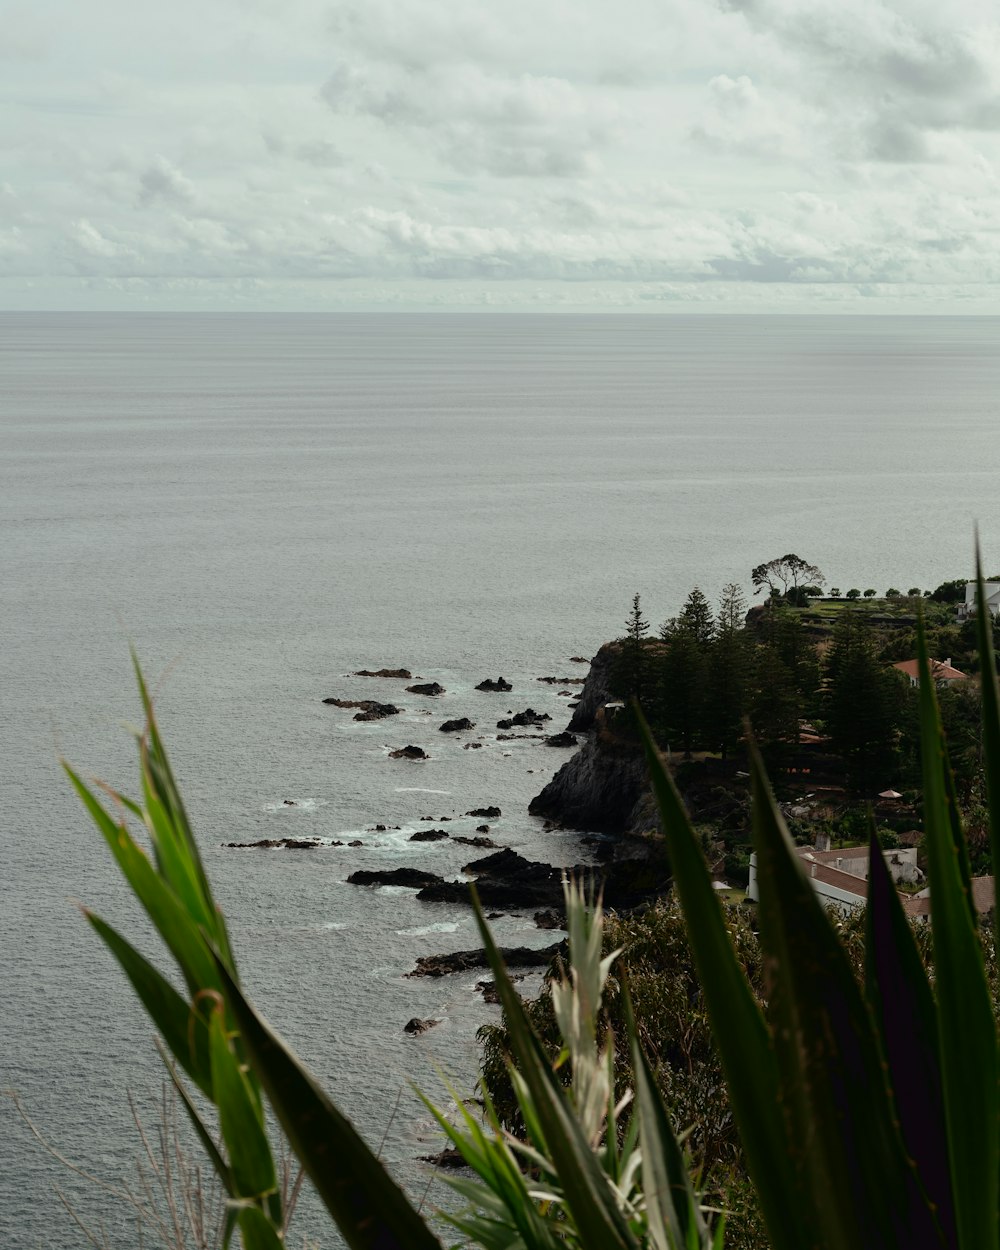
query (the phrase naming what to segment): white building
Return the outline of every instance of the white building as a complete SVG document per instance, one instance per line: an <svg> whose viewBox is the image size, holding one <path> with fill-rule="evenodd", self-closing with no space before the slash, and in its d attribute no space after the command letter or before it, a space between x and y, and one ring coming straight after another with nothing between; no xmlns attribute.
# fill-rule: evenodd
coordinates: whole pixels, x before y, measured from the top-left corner
<svg viewBox="0 0 1000 1250"><path fill-rule="evenodd" d="M973 581L967 583L965 589L965 602L958 607L958 620L962 621L975 614L977 603L977 583ZM987 606L993 616L1000 615L1000 582L986 582L984 586Z"/></svg>

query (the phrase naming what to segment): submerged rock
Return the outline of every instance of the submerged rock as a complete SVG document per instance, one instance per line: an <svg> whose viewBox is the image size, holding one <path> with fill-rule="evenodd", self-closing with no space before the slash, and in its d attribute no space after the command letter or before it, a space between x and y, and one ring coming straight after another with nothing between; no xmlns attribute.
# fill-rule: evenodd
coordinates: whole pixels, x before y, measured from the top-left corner
<svg viewBox="0 0 1000 1250"><path fill-rule="evenodd" d="M469 731L475 728L475 724L466 717L446 721L439 727L440 731L445 733Z"/></svg>
<svg viewBox="0 0 1000 1250"><path fill-rule="evenodd" d="M475 848L488 849L493 849L499 845L490 838L486 836L477 836L471 837L457 836L452 839L458 843L471 846Z"/></svg>
<svg viewBox="0 0 1000 1250"><path fill-rule="evenodd" d="M318 849L322 844L318 838L302 839L286 838L277 839L266 839L250 842L232 842L223 844L226 848L247 849L290 849L294 850L311 849ZM341 846L342 842L334 841L328 845Z"/></svg>
<svg viewBox="0 0 1000 1250"><path fill-rule="evenodd" d="M398 715L401 711L400 707L390 704L374 703L356 713L353 719L360 722L380 720L390 716Z"/></svg>
<svg viewBox="0 0 1000 1250"><path fill-rule="evenodd" d="M390 751L389 758L396 759L402 759L425 760L430 758L422 748L415 746L411 744L396 750Z"/></svg>
<svg viewBox="0 0 1000 1250"><path fill-rule="evenodd" d="M437 682L431 682L427 683L415 684L406 688L407 692L422 695L434 697L439 696L445 693L445 688Z"/></svg>
<svg viewBox="0 0 1000 1250"><path fill-rule="evenodd" d="M391 669L387 668L383 668L378 670L360 670L354 673L353 676L366 677L389 678L412 680L412 673L408 670L404 668Z"/></svg>
<svg viewBox="0 0 1000 1250"><path fill-rule="evenodd" d="M530 707L508 718L497 722L497 729L509 729L513 727L525 727L532 726L539 727L546 721L552 720L548 713L540 713Z"/></svg>
<svg viewBox="0 0 1000 1250"><path fill-rule="evenodd" d="M487 820L500 818L502 813L500 808L495 806L490 806L481 808L472 809L466 812L465 815L479 818Z"/></svg>
<svg viewBox="0 0 1000 1250"><path fill-rule="evenodd" d="M450 835L446 831L438 829L429 829L416 831L408 840L412 842L431 842L448 839Z"/></svg>

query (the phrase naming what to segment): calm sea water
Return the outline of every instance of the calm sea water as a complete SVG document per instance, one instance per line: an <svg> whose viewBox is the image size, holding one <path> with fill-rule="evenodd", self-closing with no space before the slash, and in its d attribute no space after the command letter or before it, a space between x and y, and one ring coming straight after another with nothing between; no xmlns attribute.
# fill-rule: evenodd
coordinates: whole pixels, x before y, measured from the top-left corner
<svg viewBox="0 0 1000 1250"><path fill-rule="evenodd" d="M158 685L160 716L251 992L362 1128L418 1198L427 1182L414 1158L433 1142L405 1082L436 1090L435 1060L468 1088L475 1075L474 1028L491 1014L474 992L475 974L433 982L404 979L416 955L476 944L468 914L397 890L367 891L343 884L353 868L418 862L452 873L473 853L445 844L408 845L418 819L499 803L496 838L538 858L577 859L573 837L542 833L525 806L565 755L532 742L496 743L471 752L435 729L445 715L469 715L487 732L501 713L531 704L561 718L566 700L534 678L583 670L568 661L619 632L635 589L655 623L674 612L695 582L709 594L789 549L818 564L839 587L931 586L970 571L973 520L978 518L987 565L1000 566L999 319L917 318L0 315L0 957L0 1086L16 1089L39 1130L64 1154L111 1184L128 1175L138 1150L124 1091L131 1086L148 1114L160 1082L149 1027L73 904L80 899L156 949L57 768L60 755L122 787L135 781L128 723L139 719L126 650L131 639ZM136 1244L122 1209L45 1155L7 1104L0 1104L0 1241L15 1247L72 1247L82 1242L53 1193L58 1186L89 1219L102 1215L112 1247ZM355 668L404 665L449 690L429 717L397 684L345 677ZM317 833L367 843L309 854L223 850L222 841ZM327 695L394 698L408 709L399 720L360 726L318 701ZM503 940L546 943L525 916L497 923ZM426 765L389 761L385 748L415 741L432 751ZM475 694L475 681L501 672L516 684L510 697ZM417 1042L400 1032L410 1016L440 1016L444 1023ZM370 834L375 822L405 829Z"/></svg>

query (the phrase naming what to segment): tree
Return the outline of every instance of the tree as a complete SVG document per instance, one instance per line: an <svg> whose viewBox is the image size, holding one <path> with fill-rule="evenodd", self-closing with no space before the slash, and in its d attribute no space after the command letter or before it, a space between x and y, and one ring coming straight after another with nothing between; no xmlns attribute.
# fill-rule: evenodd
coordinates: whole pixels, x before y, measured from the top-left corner
<svg viewBox="0 0 1000 1250"><path fill-rule="evenodd" d="M964 601L966 584L969 579L961 578L943 582L936 589L931 592L929 597L936 602L953 603Z"/></svg>
<svg viewBox="0 0 1000 1250"><path fill-rule="evenodd" d="M901 593L899 589L894 587L891 587L887 589L885 596L888 599L892 599L901 597Z"/></svg>
<svg viewBox="0 0 1000 1250"><path fill-rule="evenodd" d="M907 594L908 597L917 597L921 596L921 589L918 587L912 587L908 589Z"/></svg>
<svg viewBox="0 0 1000 1250"><path fill-rule="evenodd" d="M657 691L657 726L668 742L678 742L688 756L705 725L706 682L709 650L715 627L708 601L699 588L695 587L688 596L680 614L664 623L659 634L666 648L658 666L659 680Z"/></svg>
<svg viewBox="0 0 1000 1250"><path fill-rule="evenodd" d="M678 625L691 635L700 646L705 647L711 640L715 630L710 604L700 588L695 586L689 594L678 618Z"/></svg>
<svg viewBox="0 0 1000 1250"><path fill-rule="evenodd" d="M866 599L874 598L876 594L876 590L872 588L868 588L862 593Z"/></svg>
<svg viewBox="0 0 1000 1250"><path fill-rule="evenodd" d="M714 636L709 651L705 728L708 739L719 749L724 760L739 741L741 734L741 721L746 709L747 686L749 674L749 645L744 627L747 605L740 586L732 583L725 586L721 594Z"/></svg>
<svg viewBox="0 0 1000 1250"><path fill-rule="evenodd" d="M851 588L846 593L846 598L849 600L856 600L861 597L861 591L857 588Z"/></svg>
<svg viewBox="0 0 1000 1250"><path fill-rule="evenodd" d="M870 792L888 785L895 773L898 757L897 742L904 715L907 693L900 675L879 659L876 637L866 624L864 617L852 612L845 612L838 621L826 660L827 687L824 698L825 724L835 750L844 760L849 786L857 792Z"/></svg>
<svg viewBox="0 0 1000 1250"><path fill-rule="evenodd" d="M647 686L647 667L645 651L645 637L650 628L649 622L642 616L641 595L637 592L633 597L631 610L625 622L626 631L613 680L614 691L627 698L636 698L641 702Z"/></svg>
<svg viewBox="0 0 1000 1250"><path fill-rule="evenodd" d="M831 587L829 593L830 597L839 599L841 592L839 587Z"/></svg>
<svg viewBox="0 0 1000 1250"><path fill-rule="evenodd" d="M752 570L751 577L756 594L766 587L771 594L777 593L786 596L790 594L797 595L799 588L812 583L822 585L826 580L819 568L810 564L793 553L790 553L757 566Z"/></svg>

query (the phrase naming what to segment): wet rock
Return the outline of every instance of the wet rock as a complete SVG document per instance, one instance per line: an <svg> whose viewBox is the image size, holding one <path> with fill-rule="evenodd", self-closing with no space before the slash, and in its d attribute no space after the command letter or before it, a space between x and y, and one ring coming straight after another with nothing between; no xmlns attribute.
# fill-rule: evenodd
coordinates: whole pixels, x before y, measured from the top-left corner
<svg viewBox="0 0 1000 1250"><path fill-rule="evenodd" d="M447 733L468 731L474 729L475 725L466 717L445 721L439 728L441 732Z"/></svg>
<svg viewBox="0 0 1000 1250"><path fill-rule="evenodd" d="M485 820L492 820L501 818L501 808L494 806L468 810L465 815L473 817L478 817Z"/></svg>
<svg viewBox="0 0 1000 1250"><path fill-rule="evenodd" d="M442 878L432 873L409 867L401 867L396 869L376 870L359 870L350 874L347 879L348 883L362 885L396 885L419 889L441 882Z"/></svg>
<svg viewBox="0 0 1000 1250"><path fill-rule="evenodd" d="M477 741L463 744L463 749L468 750L472 749L473 750L481 749L483 744Z"/></svg>
<svg viewBox="0 0 1000 1250"><path fill-rule="evenodd" d="M570 828L607 833L620 833L631 827L633 812L649 791L648 771L644 754L638 746L628 743L607 743L592 735L558 770L546 786L531 801L528 808L529 814L549 818Z"/></svg>
<svg viewBox="0 0 1000 1250"><path fill-rule="evenodd" d="M427 1018L427 1019L412 1018L406 1024L403 1031L410 1035L417 1036L421 1035L441 1022L436 1019Z"/></svg>
<svg viewBox="0 0 1000 1250"><path fill-rule="evenodd" d="M537 677L536 681L552 685L558 685L562 686L569 685L585 685L586 678L574 677L566 677L544 676L542 677Z"/></svg>
<svg viewBox="0 0 1000 1250"><path fill-rule="evenodd" d="M353 720L360 722L375 721L400 714L401 709L395 705L378 703L373 703L354 714Z"/></svg>
<svg viewBox="0 0 1000 1250"><path fill-rule="evenodd" d="M412 673L408 670L404 668L391 669L387 668L383 668L378 670L360 670L354 673L353 676L366 677L389 678L412 680Z"/></svg>
<svg viewBox="0 0 1000 1250"><path fill-rule="evenodd" d="M250 842L232 842L223 844L226 848L247 849L318 849L322 844L318 838L302 839L286 838L277 839L266 839ZM341 842L334 842L329 845L340 846Z"/></svg>
<svg viewBox="0 0 1000 1250"><path fill-rule="evenodd" d="M446 1147L436 1154L425 1156L419 1156L420 1161L424 1162L436 1167L450 1170L463 1168L467 1165L460 1151L451 1147Z"/></svg>
<svg viewBox="0 0 1000 1250"><path fill-rule="evenodd" d="M376 720L401 713L401 709L391 704L384 704L374 700L354 700L335 698L334 697L323 699L322 703L342 708L349 708L360 709L353 719L359 721Z"/></svg>
<svg viewBox="0 0 1000 1250"><path fill-rule="evenodd" d="M348 847L356 848L364 846L364 842L359 839L355 839L347 843Z"/></svg>
<svg viewBox="0 0 1000 1250"><path fill-rule="evenodd" d="M499 993L495 981L491 979L477 982L475 988L479 992L481 992L485 1003L496 1005L500 1003ZM508 978L513 982L519 982L524 980L524 974L514 974Z"/></svg>
<svg viewBox="0 0 1000 1250"><path fill-rule="evenodd" d="M298 805L295 800L288 799L284 799L282 805L289 807L294 807Z"/></svg>
<svg viewBox="0 0 1000 1250"><path fill-rule="evenodd" d="M490 831L490 826L486 824L478 825L475 832L480 833L488 834Z"/></svg>
<svg viewBox="0 0 1000 1250"><path fill-rule="evenodd" d="M406 688L407 692L426 696L435 697L445 694L445 688L437 682L429 682L411 685Z"/></svg>
<svg viewBox="0 0 1000 1250"><path fill-rule="evenodd" d="M551 716L546 713L540 713L529 707L523 711L515 714L509 718L498 720L497 729L510 729L514 727L541 727L545 721L551 720Z"/></svg>
<svg viewBox="0 0 1000 1250"><path fill-rule="evenodd" d="M418 957L414 970L407 974L408 978L439 977L466 970L489 966L489 961L484 949L459 951L436 955ZM526 947L501 947L499 952L507 967L547 967L557 954L565 954L566 943L557 943L541 949Z"/></svg>
<svg viewBox="0 0 1000 1250"><path fill-rule="evenodd" d="M479 691L494 692L508 692L513 689L512 684L508 682L501 676L495 680L485 679L474 688Z"/></svg>
<svg viewBox="0 0 1000 1250"><path fill-rule="evenodd" d="M590 660L585 657L579 656L570 657L570 662L580 663L585 664L589 664Z"/></svg>
<svg viewBox="0 0 1000 1250"><path fill-rule="evenodd" d="M471 846L475 848L490 849L497 848L498 844L488 837L482 836L468 837L460 836L456 836L453 840L458 843Z"/></svg>
<svg viewBox="0 0 1000 1250"><path fill-rule="evenodd" d="M497 742L503 742L515 740L536 739L543 739L546 735L539 733L497 733Z"/></svg>
<svg viewBox="0 0 1000 1250"><path fill-rule="evenodd" d="M429 758L426 752L421 748L411 744L396 750L390 751L389 758L396 759L402 759L425 760Z"/></svg>
<svg viewBox="0 0 1000 1250"><path fill-rule="evenodd" d="M545 739L545 745L553 747L573 747L578 745L578 738L573 734L565 731L560 733L550 736Z"/></svg>
<svg viewBox="0 0 1000 1250"><path fill-rule="evenodd" d="M551 930L564 929L566 925L566 918L564 913L554 908L535 912L533 919L537 928L544 930Z"/></svg>
<svg viewBox="0 0 1000 1250"><path fill-rule="evenodd" d="M430 842L448 839L450 835L446 831L439 829L429 829L416 831L408 840L412 842Z"/></svg>

